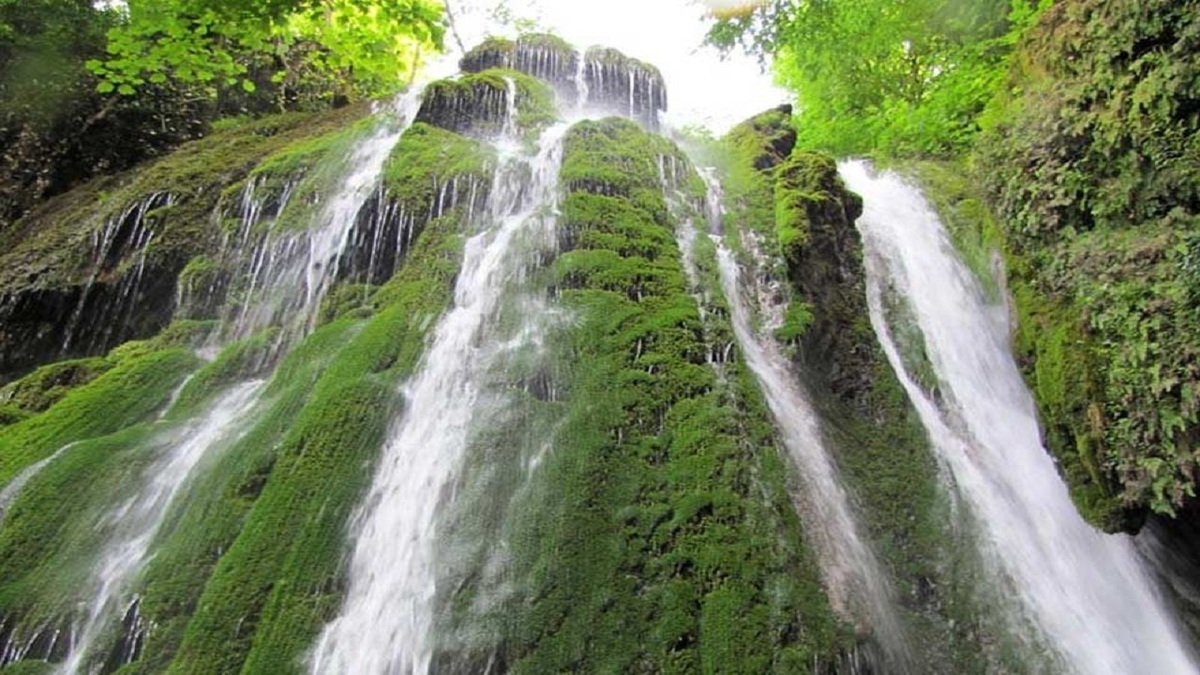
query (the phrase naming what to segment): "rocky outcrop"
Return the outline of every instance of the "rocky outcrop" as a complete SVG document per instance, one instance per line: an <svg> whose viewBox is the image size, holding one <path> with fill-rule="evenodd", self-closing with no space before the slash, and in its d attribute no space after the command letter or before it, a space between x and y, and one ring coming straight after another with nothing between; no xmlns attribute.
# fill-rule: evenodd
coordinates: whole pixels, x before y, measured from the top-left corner
<svg viewBox="0 0 1200 675"><path fill-rule="evenodd" d="M514 70L491 69L482 72L434 82L426 88L416 121L430 124L459 134L494 135L502 133L536 132L556 118L552 93L542 81Z"/></svg>
<svg viewBox="0 0 1200 675"><path fill-rule="evenodd" d="M844 186L832 157L796 147L789 106L780 106L736 126L724 140L734 159L727 190L731 216L725 223L740 232L742 240L768 259L756 272L772 281L764 285L785 297L770 300L787 304L775 337L787 345L804 386L820 412L822 429L846 487L855 495L862 526L872 539L891 542L879 551L897 586L910 590L899 598L911 638L927 645L920 658L922 672L964 672L987 669L990 657L981 646L993 638L987 628L961 626L953 612L974 602L954 574L937 565L954 533L940 508L938 470L921 425L878 344L868 319L861 239L855 224L862 211L862 200Z"/></svg>
<svg viewBox="0 0 1200 675"><path fill-rule="evenodd" d="M369 107L357 106L319 115L289 115L252 122L187 145L172 155L122 175L100 179L50 201L0 233L0 382L8 381L52 360L100 354L123 342L155 335L175 317L178 278L196 256L211 255L221 247L223 210L232 208L246 177L265 158L304 141L326 135L367 114Z"/></svg>
<svg viewBox="0 0 1200 675"><path fill-rule="evenodd" d="M629 57L612 48L593 47L581 52L555 36L535 34L523 36L514 41L496 38L490 39L468 53L460 62L463 72L475 73L494 68L514 69L552 84L564 108L628 117L653 130L658 128L658 113L667 110L667 91L662 75L654 66Z"/></svg>

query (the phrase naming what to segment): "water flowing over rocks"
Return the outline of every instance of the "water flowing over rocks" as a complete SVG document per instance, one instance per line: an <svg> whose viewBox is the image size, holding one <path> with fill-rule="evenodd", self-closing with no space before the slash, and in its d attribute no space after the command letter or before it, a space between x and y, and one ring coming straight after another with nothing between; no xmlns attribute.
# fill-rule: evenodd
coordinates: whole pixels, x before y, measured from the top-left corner
<svg viewBox="0 0 1200 675"><path fill-rule="evenodd" d="M869 199L851 192L832 158L798 146L790 105L765 111L716 141L674 141L657 132L668 94L659 70L607 47L576 48L551 35L488 40L462 58L460 74L359 109L245 122L143 169L59 198L0 238L0 380L17 378L0 389L0 668L86 672L401 673L684 672L938 673L1070 671L1186 671L1192 661L1126 544L1054 519L1070 505L1047 497L1056 514L1000 507L1025 484L1053 485L1054 468L1036 451L1034 418L1009 417L1037 471L990 492L1008 469L964 470L1005 444L984 433L1005 427L954 408L966 388L941 337L981 323L979 306L923 311L955 285L909 283L923 273L955 268L922 222L881 216L882 203L909 204L845 164L841 170ZM1046 597L1087 595L1085 580L1108 596L1056 608ZM963 428L984 445L954 455ZM996 342L990 334L963 342L980 349ZM1043 528L1064 534L1059 541L1036 540ZM1138 625L1122 624L1126 599Z"/></svg>
<svg viewBox="0 0 1200 675"><path fill-rule="evenodd" d="M549 82L559 95L563 108L628 117L653 130L658 128L658 112L667 110L667 89L661 74L654 66L629 57L614 49L594 46L581 52L554 36L531 35L514 40L492 39L475 48L461 59L460 66L465 73L477 73L492 68L512 69Z"/></svg>

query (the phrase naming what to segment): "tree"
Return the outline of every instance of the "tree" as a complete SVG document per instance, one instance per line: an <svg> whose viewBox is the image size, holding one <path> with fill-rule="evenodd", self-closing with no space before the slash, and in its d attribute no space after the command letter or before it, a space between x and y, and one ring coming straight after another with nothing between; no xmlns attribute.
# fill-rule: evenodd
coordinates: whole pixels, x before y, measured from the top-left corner
<svg viewBox="0 0 1200 675"><path fill-rule="evenodd" d="M441 47L443 34L442 7L433 0L140 0L129 0L122 23L109 32L108 58L90 61L89 68L101 78L99 90L131 95L147 84L171 83L193 89L197 95L222 101L222 108L231 108L229 100L254 107L266 101L279 108L312 107L326 104L330 99L378 96L402 88L425 53ZM246 97L262 88L267 89L251 100Z"/></svg>
<svg viewBox="0 0 1200 675"><path fill-rule="evenodd" d="M737 44L765 58L773 56L778 80L798 93L801 141L805 144L843 154L878 152L897 154L940 154L963 146L978 129L977 118L1001 81L1015 30L1027 24L1027 13L1014 12L1009 0L802 0L796 3L778 0L738 13L727 14L717 20L710 33L709 40L728 49ZM1027 8L1027 0L1013 0L1018 9Z"/></svg>

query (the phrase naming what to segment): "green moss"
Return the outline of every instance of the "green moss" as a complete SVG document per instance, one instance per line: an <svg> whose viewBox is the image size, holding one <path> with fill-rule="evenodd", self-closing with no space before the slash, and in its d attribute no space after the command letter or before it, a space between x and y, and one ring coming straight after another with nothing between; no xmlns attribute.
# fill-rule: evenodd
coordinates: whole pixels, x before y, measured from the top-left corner
<svg viewBox="0 0 1200 675"><path fill-rule="evenodd" d="M161 408L167 401L173 388L195 367L196 359L188 351L177 348L147 349L145 353L122 355L119 348L109 358L119 361L117 365L87 384L72 390L45 412L0 430L0 483L6 482L20 469L45 457L68 443L102 435L133 425Z"/></svg>
<svg viewBox="0 0 1200 675"><path fill-rule="evenodd" d="M365 486L388 424L396 412L396 385L415 368L433 319L446 305L461 255L457 234L467 211L463 205L424 225L404 267L371 297L377 312L364 319L353 311L330 321L299 344L279 365L264 392L262 407L246 436L217 465L200 477L189 501L174 508L173 525L156 549L156 557L145 573L142 614L158 627L147 638L144 657L122 673L235 671L275 673L299 670L301 657L322 625L335 613L343 593L343 556L347 521ZM242 362L244 354L253 354L255 340L231 347L208 368L218 372L237 372L218 364ZM427 182L439 167L429 166L415 178Z"/></svg>
<svg viewBox="0 0 1200 675"><path fill-rule="evenodd" d="M383 183L388 194L399 202L408 213L421 214L430 212L441 188L456 178L476 181L481 184L485 183L494 158L491 150L480 142L428 124L416 122L406 131L397 144L384 167Z"/></svg>
<svg viewBox="0 0 1200 675"><path fill-rule="evenodd" d="M35 413L44 411L60 400L73 389L88 383L111 368L114 364L105 358L89 358L57 362L40 368L29 375L0 389L0 401L29 413Z"/></svg>
<svg viewBox="0 0 1200 675"><path fill-rule="evenodd" d="M623 198L659 223L666 220L666 209L661 194L658 168L664 159L670 157L683 164L687 160L678 148L662 137L646 134L636 123L614 117L602 120L581 122L572 128L561 170L560 179L568 189L604 196Z"/></svg>

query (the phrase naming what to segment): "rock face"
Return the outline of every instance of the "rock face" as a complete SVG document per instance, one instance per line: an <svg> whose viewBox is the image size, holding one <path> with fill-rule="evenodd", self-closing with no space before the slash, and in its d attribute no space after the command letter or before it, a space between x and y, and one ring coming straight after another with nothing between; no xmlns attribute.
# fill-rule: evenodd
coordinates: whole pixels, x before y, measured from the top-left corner
<svg viewBox="0 0 1200 675"><path fill-rule="evenodd" d="M39 268L42 261L14 252L4 258L9 270L9 280L0 299L0 381L22 373L37 365L54 359L101 353L131 338L154 334L169 323L175 299L174 284L184 261L162 258L148 259L148 250L162 219L155 213L172 205L172 195L157 191L112 216L79 240L75 245L87 252L76 270L60 286L51 280L59 270ZM24 270L25 279L13 279L12 271Z"/></svg>
<svg viewBox="0 0 1200 675"><path fill-rule="evenodd" d="M545 35L529 35L513 41L493 38L466 54L459 64L463 72L475 73L494 68L513 69L544 80L553 86L565 108L573 107L586 111L618 115L633 119L652 131L658 128L658 113L667 111L667 92L661 73L654 66L631 58L614 49L593 47L581 52L559 38Z"/></svg>
<svg viewBox="0 0 1200 675"><path fill-rule="evenodd" d="M364 105L321 115L292 115L251 123L188 145L168 157L116 177L102 178L46 203L0 233L0 383L13 379L41 364L63 358L101 354L124 341L152 336L170 322L177 310L177 280L195 257L213 253L220 247L222 214L235 209L238 189L259 161L286 146L328 133L368 113Z"/></svg>
<svg viewBox="0 0 1200 675"><path fill-rule="evenodd" d="M495 135L507 130L536 131L555 118L553 96L545 83L515 70L490 69L474 74L434 82L426 89L416 121L427 123L458 134Z"/></svg>

